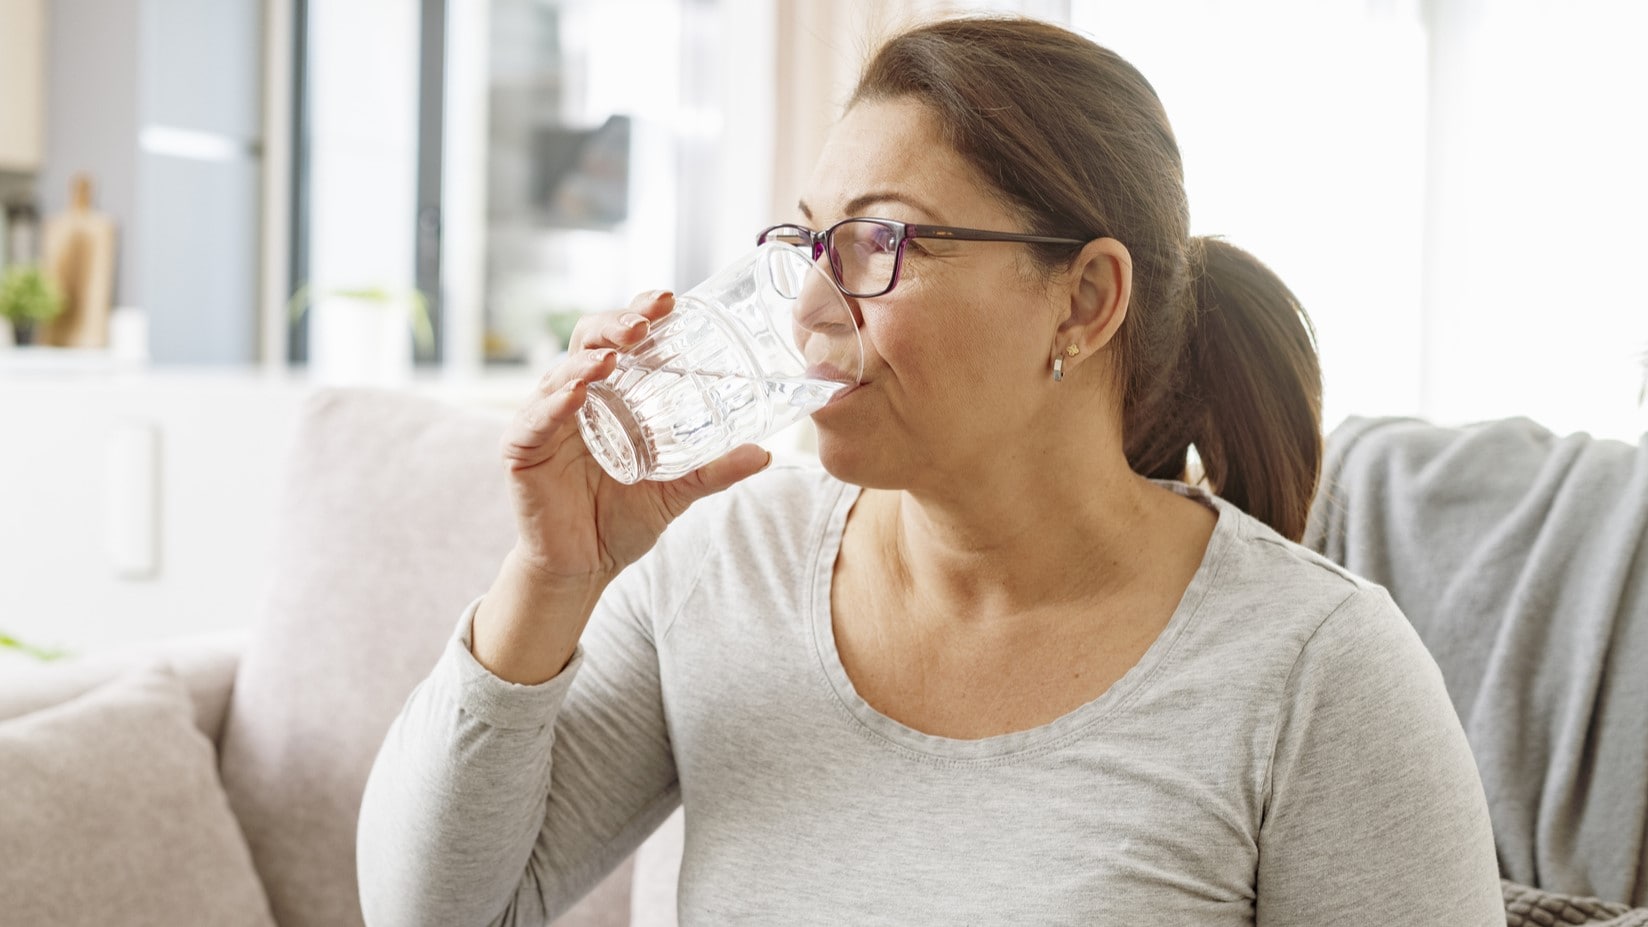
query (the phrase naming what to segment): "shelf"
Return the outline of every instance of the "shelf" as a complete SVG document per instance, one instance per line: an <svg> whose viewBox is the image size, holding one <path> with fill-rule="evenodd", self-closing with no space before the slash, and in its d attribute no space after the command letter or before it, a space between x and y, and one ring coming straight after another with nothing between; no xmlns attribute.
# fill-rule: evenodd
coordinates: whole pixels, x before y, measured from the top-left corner
<svg viewBox="0 0 1648 927"><path fill-rule="evenodd" d="M312 379L304 367L268 368L256 365L156 365L117 360L104 350L28 346L0 349L0 383L10 379L14 385L87 386L118 384L123 388L142 385L170 388L260 387L301 392L325 386ZM400 390L457 404L498 409L514 409L528 396L536 384L541 372L526 365L490 366L479 373L463 374L432 367L418 367L410 383L377 388Z"/></svg>

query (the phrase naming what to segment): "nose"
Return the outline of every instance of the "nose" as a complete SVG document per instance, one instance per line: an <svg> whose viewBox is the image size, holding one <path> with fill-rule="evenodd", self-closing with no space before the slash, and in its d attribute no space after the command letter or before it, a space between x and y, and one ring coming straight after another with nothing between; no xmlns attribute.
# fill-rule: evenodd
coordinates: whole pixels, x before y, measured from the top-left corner
<svg viewBox="0 0 1648 927"><path fill-rule="evenodd" d="M796 345L810 364L825 364L842 372L856 382L862 369L862 360L858 329L861 322L856 301L845 297L833 283L826 261L821 259L812 263L803 276L798 296L792 306L793 335Z"/></svg>
<svg viewBox="0 0 1648 927"><path fill-rule="evenodd" d="M842 294L833 282L825 259L821 258L811 264L802 278L799 295L792 310L798 327L803 330L826 335L839 335L856 330L860 322L855 305Z"/></svg>

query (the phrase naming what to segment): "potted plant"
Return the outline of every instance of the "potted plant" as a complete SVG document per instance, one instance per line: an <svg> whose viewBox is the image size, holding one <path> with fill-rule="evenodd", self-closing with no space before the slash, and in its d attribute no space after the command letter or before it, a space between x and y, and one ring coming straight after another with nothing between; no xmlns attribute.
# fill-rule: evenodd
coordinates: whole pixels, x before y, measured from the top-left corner
<svg viewBox="0 0 1648 927"><path fill-rule="evenodd" d="M309 369L314 380L331 385L392 386L410 382L415 355L414 343L425 351L433 348L433 330L424 296L415 289L390 289L381 287L329 288L315 291L306 286L298 290L289 303L293 322L309 311Z"/></svg>
<svg viewBox="0 0 1648 927"><path fill-rule="evenodd" d="M63 310L63 300L55 285L34 265L17 265L6 270L0 278L0 319L4 320L5 331L0 333L0 343L10 340L19 345L32 344L34 328L56 317Z"/></svg>
<svg viewBox="0 0 1648 927"><path fill-rule="evenodd" d="M570 339L574 329L585 313L577 309L559 308L546 313L544 317L545 326L550 335L555 339L557 350L564 351L570 349Z"/></svg>

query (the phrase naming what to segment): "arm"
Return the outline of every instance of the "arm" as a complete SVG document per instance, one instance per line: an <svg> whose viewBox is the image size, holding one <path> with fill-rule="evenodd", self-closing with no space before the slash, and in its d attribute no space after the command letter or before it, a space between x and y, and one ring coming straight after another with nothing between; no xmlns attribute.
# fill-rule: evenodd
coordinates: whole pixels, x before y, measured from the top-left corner
<svg viewBox="0 0 1648 927"><path fill-rule="evenodd" d="M1477 769L1436 667L1410 626L1382 590L1363 588L1327 618L1305 646L1289 679L1273 758L1269 796L1260 833L1256 921L1262 927L1321 925L1449 924L1501 927L1505 920L1491 828Z"/></svg>
<svg viewBox="0 0 1648 927"><path fill-rule="evenodd" d="M366 786L356 842L363 911L370 924L540 924L564 910L631 851L680 801L664 716L652 619L661 616L659 589L674 593L687 582L650 581L644 557L688 506L765 468L771 455L746 444L674 481L619 484L603 471L585 447L574 421L590 386L615 372L618 351L643 339L650 325L672 311L673 296L658 290L635 298L629 311L585 316L570 341L580 347L542 378L499 441L517 524L517 542L491 591L470 609L434 671L413 693L387 735Z"/></svg>
<svg viewBox="0 0 1648 927"><path fill-rule="evenodd" d="M486 596L471 605L432 674L415 690L387 734L366 787L358 831L358 865L363 912L368 925L543 924L569 907L631 852L678 803L674 763L663 714L645 563L625 571L603 594L568 665L546 681L527 686L506 681L485 668L470 649L471 623Z"/></svg>

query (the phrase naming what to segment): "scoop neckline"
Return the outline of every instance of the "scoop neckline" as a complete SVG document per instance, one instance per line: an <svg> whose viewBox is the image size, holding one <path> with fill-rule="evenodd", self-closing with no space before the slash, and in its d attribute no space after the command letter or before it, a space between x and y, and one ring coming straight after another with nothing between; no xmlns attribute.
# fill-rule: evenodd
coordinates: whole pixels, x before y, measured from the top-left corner
<svg viewBox="0 0 1648 927"><path fill-rule="evenodd" d="M1167 624L1136 663L1101 695L1046 723L1034 727L978 739L954 738L922 732L878 711L860 695L846 671L837 648L830 605L834 567L840 553L847 516L863 488L841 482L812 556L812 589L806 606L818 663L838 706L866 736L914 759L964 765L1001 764L1055 750L1080 737L1133 700L1161 668L1203 604L1237 533L1237 521L1227 502L1199 488L1173 481L1151 481L1209 506L1216 514L1215 526L1201 560Z"/></svg>

